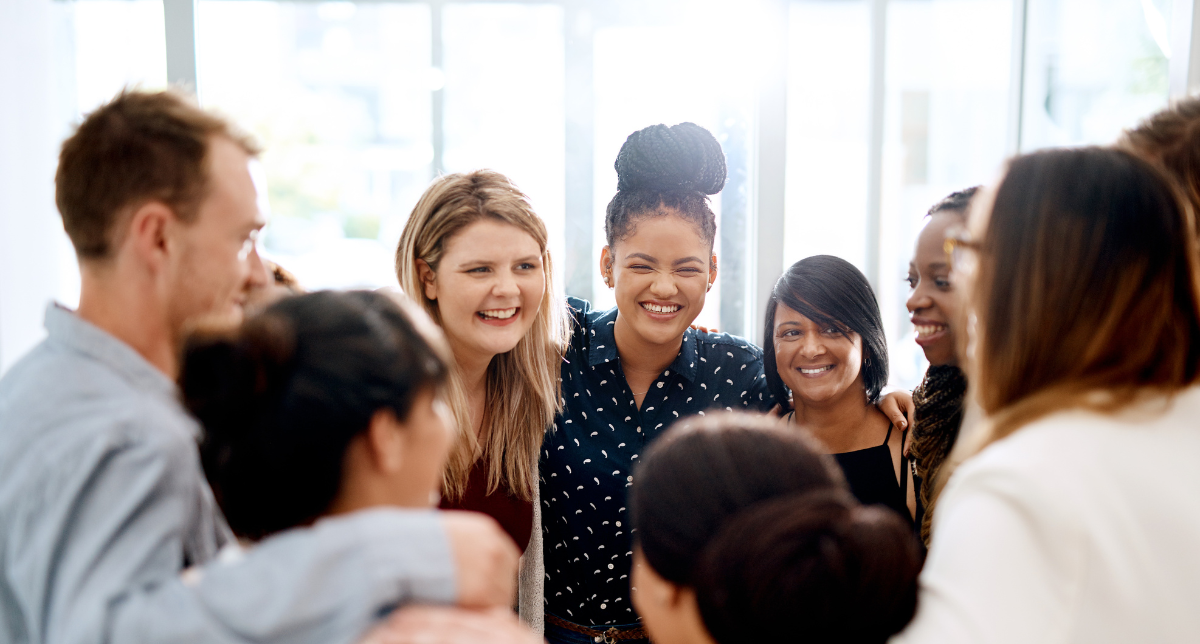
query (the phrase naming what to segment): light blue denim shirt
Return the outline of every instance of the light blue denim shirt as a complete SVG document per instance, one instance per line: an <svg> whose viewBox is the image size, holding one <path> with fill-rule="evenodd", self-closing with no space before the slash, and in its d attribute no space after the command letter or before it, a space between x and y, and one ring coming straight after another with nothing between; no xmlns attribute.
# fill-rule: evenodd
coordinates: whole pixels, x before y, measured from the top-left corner
<svg viewBox="0 0 1200 644"><path fill-rule="evenodd" d="M374 510L323 521L268 538L236 558L215 557L231 536L202 472L195 440L200 429L180 405L175 384L127 345L61 307L50 306L46 315L47 338L0 379L0 643L84 643L273 642L333 644L357 640L388 608L410 601L449 603L455 599L454 569L446 535L433 511ZM193 564L201 567L185 582L180 571Z"/></svg>

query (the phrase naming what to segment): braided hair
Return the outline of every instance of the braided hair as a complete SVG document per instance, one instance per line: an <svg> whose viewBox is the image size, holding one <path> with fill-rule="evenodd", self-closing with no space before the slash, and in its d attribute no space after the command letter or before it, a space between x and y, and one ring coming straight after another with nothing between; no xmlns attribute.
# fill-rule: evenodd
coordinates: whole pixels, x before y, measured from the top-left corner
<svg viewBox="0 0 1200 644"><path fill-rule="evenodd" d="M645 216L676 214L695 224L706 242L711 246L715 240L716 220L708 201L708 196L720 192L726 181L726 162L721 146L708 130L693 123L686 122L670 127L660 124L648 127L631 134L623 145L614 164L618 175L618 191L608 204L605 221L606 242L610 246L631 234L636 220Z"/></svg>

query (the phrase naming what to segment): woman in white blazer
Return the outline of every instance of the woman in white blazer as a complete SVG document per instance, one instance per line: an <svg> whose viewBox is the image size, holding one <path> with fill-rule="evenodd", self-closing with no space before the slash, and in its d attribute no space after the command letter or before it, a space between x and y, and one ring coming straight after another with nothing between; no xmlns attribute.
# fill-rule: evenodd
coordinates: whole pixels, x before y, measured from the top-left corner
<svg viewBox="0 0 1200 644"><path fill-rule="evenodd" d="M914 622L893 641L906 643L1181 642L1200 639L1200 388L1196 387L1200 358L1200 298L1198 294L1196 232L1192 214L1173 185L1148 164L1122 151L1093 148L1039 152L1013 160L998 187L975 205L965 234L948 242L956 277L970 292L972 389L987 417L973 456L951 474L940 501Z"/></svg>

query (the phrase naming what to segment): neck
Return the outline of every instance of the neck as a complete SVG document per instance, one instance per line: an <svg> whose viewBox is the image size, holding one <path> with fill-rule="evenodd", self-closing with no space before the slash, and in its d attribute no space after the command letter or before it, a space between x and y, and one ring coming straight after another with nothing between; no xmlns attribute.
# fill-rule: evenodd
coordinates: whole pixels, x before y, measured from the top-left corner
<svg viewBox="0 0 1200 644"><path fill-rule="evenodd" d="M481 428L486 400L486 389L487 371L494 356L484 356L462 353L454 351L457 372L463 385L463 390L467 398L468 409L471 423L471 428L477 436Z"/></svg>
<svg viewBox="0 0 1200 644"><path fill-rule="evenodd" d="M862 388L852 387L832 400L816 402L805 401L798 398L794 399L795 412L794 421L798 426L805 428L835 453L849 451L858 442L857 438L861 432L870 427L869 420L880 412L866 400Z"/></svg>
<svg viewBox="0 0 1200 644"><path fill-rule="evenodd" d="M618 313L614 328L614 337L622 368L626 373L659 374L669 366L679 354L683 337L680 336L665 344L651 343L638 334L625 323L623 317Z"/></svg>
<svg viewBox="0 0 1200 644"><path fill-rule="evenodd" d="M457 370L465 389L469 394L476 391L482 391L486 382L487 371L494 356L488 355L481 355L457 350L453 350Z"/></svg>
<svg viewBox="0 0 1200 644"><path fill-rule="evenodd" d="M127 274L116 267L95 267L81 266L81 292L77 316L103 330L131 347L152 365L171 379L175 379L178 371L178 333L172 329L161 303L153 295L155 286L145 278Z"/></svg>

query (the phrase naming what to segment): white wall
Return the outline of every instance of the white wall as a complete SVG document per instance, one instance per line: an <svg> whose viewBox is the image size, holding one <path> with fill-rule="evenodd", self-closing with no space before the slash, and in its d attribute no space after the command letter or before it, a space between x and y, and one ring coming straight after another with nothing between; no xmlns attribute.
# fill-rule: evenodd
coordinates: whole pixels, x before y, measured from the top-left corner
<svg viewBox="0 0 1200 644"><path fill-rule="evenodd" d="M42 321L45 304L56 298L72 304L77 295L77 276L73 269L71 252L54 204L53 178L59 144L68 131L71 114L63 109L69 105L74 79L63 77L72 67L61 63L73 54L69 37L70 4L45 0L5 0L0 3L0 207L0 373L7 368L44 336Z"/></svg>

